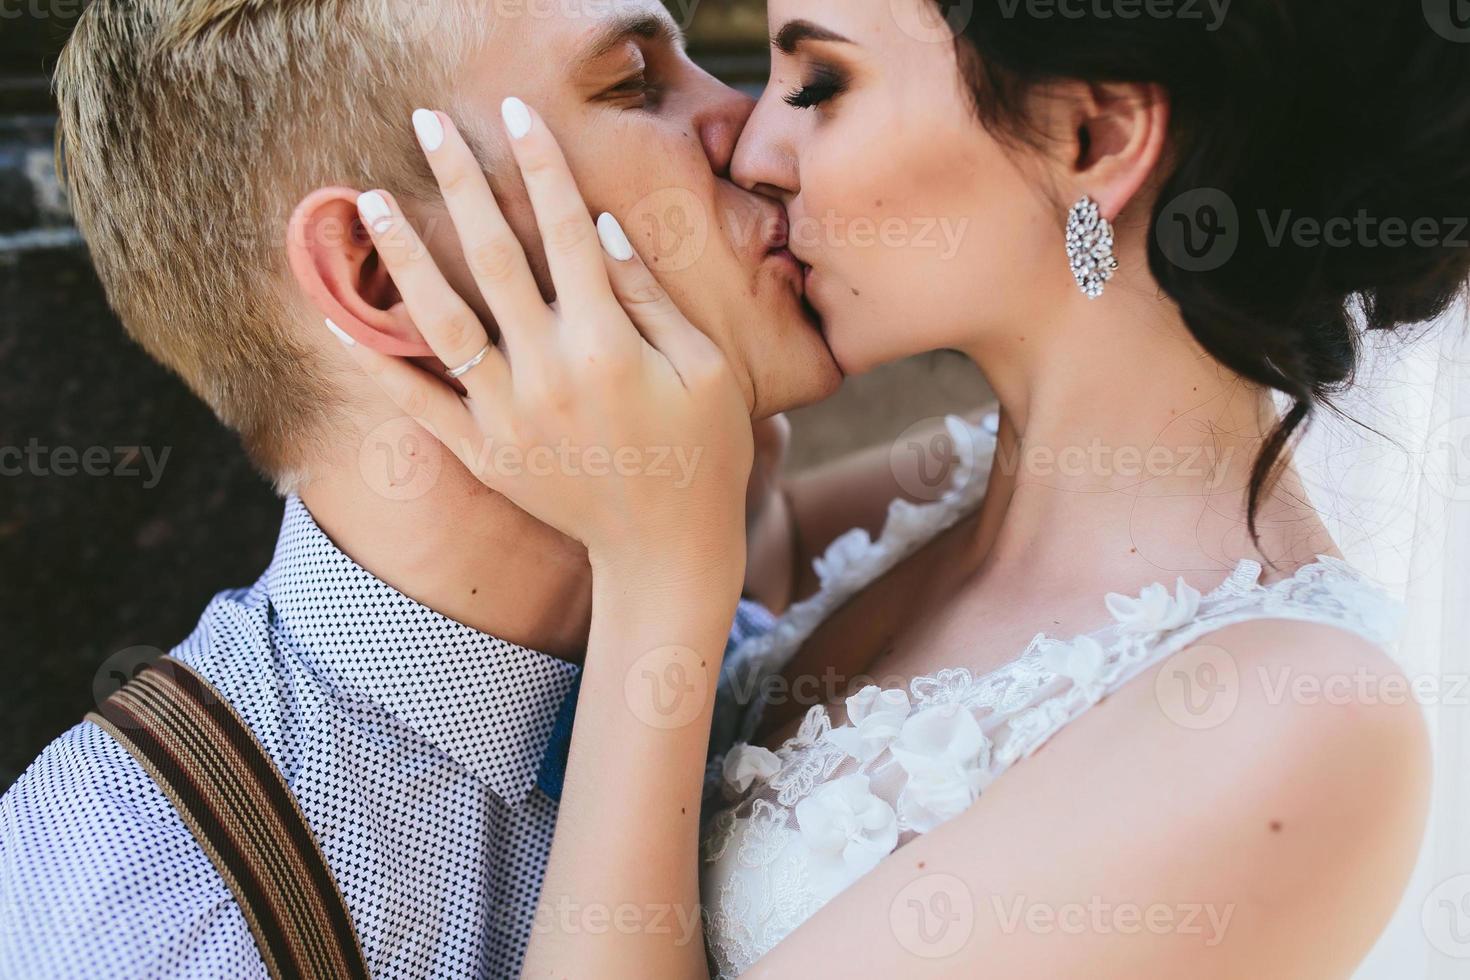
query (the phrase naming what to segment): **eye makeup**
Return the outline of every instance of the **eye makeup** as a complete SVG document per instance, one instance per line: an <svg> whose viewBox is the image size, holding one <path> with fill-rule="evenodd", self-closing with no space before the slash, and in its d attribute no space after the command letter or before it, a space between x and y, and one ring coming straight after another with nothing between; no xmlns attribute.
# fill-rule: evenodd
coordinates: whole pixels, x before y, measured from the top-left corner
<svg viewBox="0 0 1470 980"><path fill-rule="evenodd" d="M846 73L829 64L815 63L808 67L806 76L801 86L785 96L784 100L788 106L798 109L812 109L830 101L840 95L846 90L849 80Z"/></svg>

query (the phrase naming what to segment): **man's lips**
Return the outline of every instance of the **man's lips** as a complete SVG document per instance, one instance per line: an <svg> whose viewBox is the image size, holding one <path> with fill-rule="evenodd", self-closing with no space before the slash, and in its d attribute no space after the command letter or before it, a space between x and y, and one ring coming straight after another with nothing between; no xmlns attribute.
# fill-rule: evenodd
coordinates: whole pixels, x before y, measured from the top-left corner
<svg viewBox="0 0 1470 980"><path fill-rule="evenodd" d="M766 225L766 246L768 250L773 251L785 248L789 245L790 227L789 219L783 210L778 208L772 215L771 219Z"/></svg>

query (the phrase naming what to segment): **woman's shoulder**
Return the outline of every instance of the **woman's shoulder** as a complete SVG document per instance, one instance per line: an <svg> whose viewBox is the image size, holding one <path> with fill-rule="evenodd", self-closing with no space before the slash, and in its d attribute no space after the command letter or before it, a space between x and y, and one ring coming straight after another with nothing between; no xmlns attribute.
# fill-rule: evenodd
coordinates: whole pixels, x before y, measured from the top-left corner
<svg viewBox="0 0 1470 980"><path fill-rule="evenodd" d="M1058 734L1029 764L1019 765L995 786L990 803L957 820L958 853L985 849L995 838L1024 839L1056 799L1070 799L1065 859L1075 875L1092 875L1102 888L1155 898L1186 896L1229 914L1229 925L1210 961L1229 967L1221 975L1243 975L1269 962L1284 975L1347 975L1392 915L1418 857L1428 805L1430 762L1425 723L1402 674L1381 647L1349 630L1316 622L1254 620L1223 628L1151 668ZM1272 962L1267 951L1296 950L1304 959L1290 963ZM1197 963L1198 947L1188 947L1181 962Z"/></svg>
<svg viewBox="0 0 1470 980"><path fill-rule="evenodd" d="M1165 739L1161 763L1179 776L1169 793L1184 793L1199 801L1222 846L1245 828L1244 842L1285 836L1291 847L1225 848L1270 887L1290 888L1317 875L1342 885L1406 882L1415 863L1427 813L1432 766L1427 727L1413 684L1381 644L1337 623L1257 618L1223 628L1159 665L1153 684L1137 685L1130 698L1138 717L1154 719L1136 737ZM1398 891L1379 889L1384 895L1383 916L1392 910Z"/></svg>

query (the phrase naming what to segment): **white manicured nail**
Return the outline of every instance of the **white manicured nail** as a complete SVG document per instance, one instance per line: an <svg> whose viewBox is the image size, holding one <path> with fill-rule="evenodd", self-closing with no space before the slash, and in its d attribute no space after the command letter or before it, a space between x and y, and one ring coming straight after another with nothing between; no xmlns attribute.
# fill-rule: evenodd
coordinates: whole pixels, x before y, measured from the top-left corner
<svg viewBox="0 0 1470 980"><path fill-rule="evenodd" d="M502 107L502 116L508 131L513 139L520 139L529 133L532 125L532 119L529 109L523 101L513 96L504 100Z"/></svg>
<svg viewBox="0 0 1470 980"><path fill-rule="evenodd" d="M412 117L415 130L423 148L427 152L435 152L444 144L445 132L437 113L423 109L419 109L414 112Z"/></svg>
<svg viewBox="0 0 1470 980"><path fill-rule="evenodd" d="M374 191L362 194L359 198L357 203L361 216L375 232L382 233L388 231L392 225L392 211L386 199L379 193Z"/></svg>
<svg viewBox="0 0 1470 980"><path fill-rule="evenodd" d="M633 257L634 251L625 233L617 219L609 213L604 213L598 218L597 225L600 240L605 251L617 261L628 261Z"/></svg>
<svg viewBox="0 0 1470 980"><path fill-rule="evenodd" d="M345 347L355 347L357 342L329 318L324 321L328 328Z"/></svg>

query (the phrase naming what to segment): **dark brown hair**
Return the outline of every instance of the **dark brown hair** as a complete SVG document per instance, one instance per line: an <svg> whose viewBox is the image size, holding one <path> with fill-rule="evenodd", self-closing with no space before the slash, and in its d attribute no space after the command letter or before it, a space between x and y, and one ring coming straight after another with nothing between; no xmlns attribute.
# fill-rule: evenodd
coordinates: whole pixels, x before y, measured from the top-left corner
<svg viewBox="0 0 1470 980"><path fill-rule="evenodd" d="M959 35L960 57L982 122L999 133L1034 140L1026 111L1036 87L1060 80L1155 83L1167 91L1171 107L1170 166L1155 209L1149 248L1150 269L1204 349L1239 376L1288 395L1293 405L1265 442L1252 473L1249 498L1250 531L1289 443L1317 409L1353 380L1360 329L1387 331L1434 318L1451 306L1470 277L1465 216L1470 213L1470 30L1451 19L1452 0L1442 0L1443 17L1436 16L1436 0L1238 0L1219 9L1207 3L1132 3L1122 0L981 0L971 4L935 2ZM1237 214L1232 238L1214 260L1181 250L1175 212L1223 203ZM1352 229L1328 243L1281 232L1286 221L1298 227Z"/></svg>

